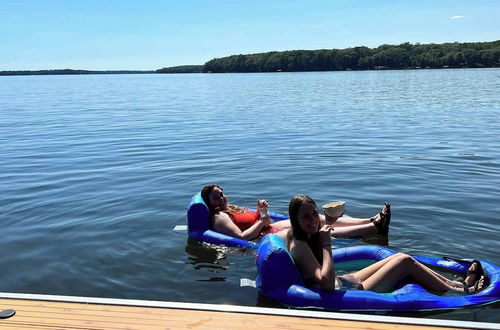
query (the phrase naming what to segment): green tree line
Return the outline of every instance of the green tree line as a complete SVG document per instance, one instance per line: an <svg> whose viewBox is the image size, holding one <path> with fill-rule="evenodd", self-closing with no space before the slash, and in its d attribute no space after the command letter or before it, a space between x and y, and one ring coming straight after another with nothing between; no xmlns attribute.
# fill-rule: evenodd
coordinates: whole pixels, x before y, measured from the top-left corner
<svg viewBox="0 0 500 330"><path fill-rule="evenodd" d="M160 69L156 70L156 73L199 73L203 72L203 65L183 65L181 66L167 67Z"/></svg>
<svg viewBox="0 0 500 330"><path fill-rule="evenodd" d="M272 72L281 71L285 72L304 71L370 70L377 69L449 68L500 67L500 40L490 42L454 43L432 44L419 44L403 43L399 45L382 45L376 48L358 47L343 49L299 50L241 55L236 55L213 59L205 63L203 67L203 72L221 73L226 72Z"/></svg>

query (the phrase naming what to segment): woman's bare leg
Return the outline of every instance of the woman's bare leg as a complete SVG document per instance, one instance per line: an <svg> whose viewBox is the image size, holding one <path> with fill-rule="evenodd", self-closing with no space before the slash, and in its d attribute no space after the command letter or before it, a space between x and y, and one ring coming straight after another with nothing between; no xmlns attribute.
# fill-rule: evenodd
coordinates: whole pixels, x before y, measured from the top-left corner
<svg viewBox="0 0 500 330"><path fill-rule="evenodd" d="M329 224L340 227L357 225L370 224L372 221L369 219L360 218L340 217L339 218L329 217L328 218L324 215L320 213L320 221L325 224Z"/></svg>
<svg viewBox="0 0 500 330"><path fill-rule="evenodd" d="M291 224L290 220L279 220L281 221L276 221L272 223L272 226L279 229L280 230L291 228Z"/></svg>
<svg viewBox="0 0 500 330"><path fill-rule="evenodd" d="M352 237L370 235L380 233L381 229L380 230L381 225L379 224L382 220L381 216L381 212L387 212L388 206L384 205L383 210L372 218L367 219L357 218L351 218L343 217L337 218L327 217L323 215L320 215L320 220L322 224L331 224L334 228L333 237Z"/></svg>
<svg viewBox="0 0 500 330"><path fill-rule="evenodd" d="M380 221L380 212L374 216L370 218L362 218L346 217L342 216L338 218L333 218L334 225L337 226L346 226L359 225L372 223L374 221ZM320 215L321 222L322 221L326 221L326 224L332 224L327 221L326 216L322 215ZM381 212L383 212L383 211L385 207L384 205Z"/></svg>
<svg viewBox="0 0 500 330"><path fill-rule="evenodd" d="M369 277L360 284L364 290L370 290L378 292L389 292L394 289L395 285L405 278L410 277L415 281L426 289L434 291L443 291L453 290L458 291L463 289L463 285L459 282L449 280L441 276L437 276L435 272L430 269L409 256L404 254L397 254L383 265Z"/></svg>
<svg viewBox="0 0 500 330"><path fill-rule="evenodd" d="M360 282L363 282L379 270L386 264L393 259L398 258L405 254L399 253L397 253L390 256L371 265L366 267L359 271L349 274L349 276L353 276L355 278Z"/></svg>
<svg viewBox="0 0 500 330"><path fill-rule="evenodd" d="M327 221L324 215L320 215L320 222L322 225L326 224L330 224L335 228L331 236L338 237L357 237L367 235L378 234L378 229L375 224L369 221L365 222L362 220L357 223L357 220L353 221L349 224L344 220L342 220L347 218L340 218L332 223Z"/></svg>
<svg viewBox="0 0 500 330"><path fill-rule="evenodd" d="M340 217L334 222L335 226L350 226L355 225L370 224L371 222L372 221L368 218L356 218L344 217Z"/></svg>
<svg viewBox="0 0 500 330"><path fill-rule="evenodd" d="M378 233L378 229L371 223L359 225L344 226L338 227L334 225L334 229L332 233L332 237L357 237L366 235L370 235Z"/></svg>
<svg viewBox="0 0 500 330"><path fill-rule="evenodd" d="M361 270L357 272L348 275L354 277L357 281L362 282L366 280L370 277L387 263L395 258L401 258L408 255L401 253L397 253L392 255ZM438 278L442 281L452 286L459 286L463 287L463 285L458 284L459 282L451 280L442 275L430 268L423 265L429 272L431 272Z"/></svg>

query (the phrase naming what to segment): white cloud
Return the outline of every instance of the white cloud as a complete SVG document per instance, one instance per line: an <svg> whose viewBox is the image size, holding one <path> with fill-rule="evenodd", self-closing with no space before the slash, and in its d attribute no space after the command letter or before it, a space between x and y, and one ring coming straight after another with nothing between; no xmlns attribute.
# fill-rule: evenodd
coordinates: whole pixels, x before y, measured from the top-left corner
<svg viewBox="0 0 500 330"><path fill-rule="evenodd" d="M457 19L461 19L465 17L463 16L458 15L450 17L450 19L454 20Z"/></svg>

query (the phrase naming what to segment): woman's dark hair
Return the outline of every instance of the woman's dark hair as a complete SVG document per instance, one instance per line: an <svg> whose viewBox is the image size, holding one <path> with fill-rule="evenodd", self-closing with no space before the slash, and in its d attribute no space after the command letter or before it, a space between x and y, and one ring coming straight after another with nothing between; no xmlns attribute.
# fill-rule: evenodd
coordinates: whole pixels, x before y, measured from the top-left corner
<svg viewBox="0 0 500 330"><path fill-rule="evenodd" d="M223 193L223 190L219 185L215 184L209 184L209 185L204 186L201 192L201 196L204 202L207 206L209 210L212 215L216 213L214 209L213 210L210 204L210 194L215 188L219 188ZM228 204L227 206L227 210L221 210L225 212L228 211L234 213L245 213L247 210L247 208L232 204Z"/></svg>
<svg viewBox="0 0 500 330"><path fill-rule="evenodd" d="M201 192L201 196L204 202L208 208L211 213L213 213L213 210L211 206L210 207L209 197L210 193L216 188L223 190L219 185L215 184L210 184L205 186L204 186Z"/></svg>
<svg viewBox="0 0 500 330"><path fill-rule="evenodd" d="M319 239L319 233L313 234L309 240L307 236L300 226L298 218L298 212L301 206L305 204L309 203L313 204L316 209L317 207L316 203L309 195L296 195L290 200L289 205L289 216L292 228L293 239L302 240L308 244L319 263L322 264L322 250L321 243Z"/></svg>

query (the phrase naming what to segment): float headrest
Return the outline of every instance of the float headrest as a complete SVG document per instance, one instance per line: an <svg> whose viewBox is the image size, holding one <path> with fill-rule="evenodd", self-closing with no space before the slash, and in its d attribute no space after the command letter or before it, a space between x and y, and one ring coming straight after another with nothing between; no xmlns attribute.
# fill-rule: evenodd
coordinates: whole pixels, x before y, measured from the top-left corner
<svg viewBox="0 0 500 330"><path fill-rule="evenodd" d="M210 213L208 208L201 197L201 193L196 193L192 198L188 207L187 214L187 219L188 229L189 233L196 232L203 232L211 228L211 224Z"/></svg>
<svg viewBox="0 0 500 330"><path fill-rule="evenodd" d="M257 261L258 278L257 282L258 288L264 292L279 287L287 287L296 284L303 285L303 281L293 260L283 240L278 236L274 234L269 234L264 237L258 250Z"/></svg>

